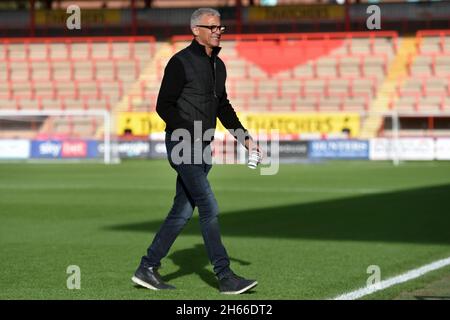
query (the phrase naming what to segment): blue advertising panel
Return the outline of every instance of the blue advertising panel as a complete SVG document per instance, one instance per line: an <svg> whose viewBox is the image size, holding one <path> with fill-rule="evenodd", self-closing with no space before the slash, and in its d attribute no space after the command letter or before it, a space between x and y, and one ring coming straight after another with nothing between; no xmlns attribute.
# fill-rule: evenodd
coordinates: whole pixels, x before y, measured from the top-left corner
<svg viewBox="0 0 450 320"><path fill-rule="evenodd" d="M317 140L315 141L309 141L309 157L315 159L369 159L369 142L366 140Z"/></svg>
<svg viewBox="0 0 450 320"><path fill-rule="evenodd" d="M42 158L53 159L61 157L62 146L62 142L57 140L32 140L31 143L31 152L30 154L31 158Z"/></svg>
<svg viewBox="0 0 450 320"><path fill-rule="evenodd" d="M98 149L99 143L98 141L92 140L88 140L87 143L87 157L90 158L96 158L101 156L101 155Z"/></svg>

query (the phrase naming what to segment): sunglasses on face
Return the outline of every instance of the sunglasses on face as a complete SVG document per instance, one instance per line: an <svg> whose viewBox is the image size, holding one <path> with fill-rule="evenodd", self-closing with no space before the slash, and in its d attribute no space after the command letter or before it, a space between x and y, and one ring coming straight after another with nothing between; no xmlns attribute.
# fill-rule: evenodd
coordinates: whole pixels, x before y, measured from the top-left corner
<svg viewBox="0 0 450 320"><path fill-rule="evenodd" d="M225 26L221 26L211 25L212 26L204 25L196 25L196 27L200 27L209 29L212 33L214 33L218 31L220 31L220 33L224 33L226 29L226 27Z"/></svg>

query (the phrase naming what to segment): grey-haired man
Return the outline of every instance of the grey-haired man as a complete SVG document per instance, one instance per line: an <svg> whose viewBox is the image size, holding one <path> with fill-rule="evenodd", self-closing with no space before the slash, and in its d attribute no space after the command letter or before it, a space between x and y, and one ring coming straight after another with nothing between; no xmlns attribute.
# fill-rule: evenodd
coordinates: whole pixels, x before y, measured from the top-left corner
<svg viewBox="0 0 450 320"><path fill-rule="evenodd" d="M172 208L147 251L147 255L142 257L140 265L132 279L136 284L155 290L175 288L164 282L157 270L173 243L193 214L194 207L198 208L202 233L208 256L214 267L214 271L219 281L220 292L226 294L240 294L256 286L258 282L237 276L230 268L230 260L221 240L218 218L218 205L207 178L212 164L202 157L201 163L179 163L175 158L173 151L181 141L175 140L175 130L184 129L191 138L187 142L192 145L192 150L198 150L197 143L200 140L202 154L210 154L210 142L203 139L205 131L214 132L217 117L231 133L242 132L242 136L234 135L249 151L257 147L242 125L228 99L225 87L226 71L223 61L218 57L221 34L226 30L221 24L220 15L215 9L201 8L192 13L191 28L194 38L190 45L173 56L166 67L157 102L157 112L166 123L166 144L169 163L177 173L176 193ZM194 122L201 123L201 135L197 137L198 132L194 126Z"/></svg>

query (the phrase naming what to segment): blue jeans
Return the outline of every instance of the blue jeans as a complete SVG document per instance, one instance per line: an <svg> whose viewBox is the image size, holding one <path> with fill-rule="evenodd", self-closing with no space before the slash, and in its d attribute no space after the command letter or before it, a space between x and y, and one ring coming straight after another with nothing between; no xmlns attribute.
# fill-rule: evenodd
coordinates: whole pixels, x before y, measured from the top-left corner
<svg viewBox="0 0 450 320"><path fill-rule="evenodd" d="M202 164L176 164L172 161L171 152L175 145L180 142L170 140L170 134L166 134L166 145L169 163L178 174L176 184L176 193L172 207L169 213L156 235L147 251L147 255L142 257L141 265L148 267L159 267L161 259L165 257L175 240L192 216L194 208L198 207L202 235L209 258L214 267L214 272L219 279L230 273L230 263L229 258L221 240L218 218L219 211L217 202L207 178L207 176L212 166L202 159ZM210 145L203 143L202 150L208 149L210 155Z"/></svg>

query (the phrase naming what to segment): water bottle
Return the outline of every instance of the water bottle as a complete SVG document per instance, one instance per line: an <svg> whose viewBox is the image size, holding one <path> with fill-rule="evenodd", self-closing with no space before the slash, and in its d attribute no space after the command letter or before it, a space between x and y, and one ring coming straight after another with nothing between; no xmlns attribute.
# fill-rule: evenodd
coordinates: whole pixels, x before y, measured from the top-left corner
<svg viewBox="0 0 450 320"><path fill-rule="evenodd" d="M248 162L247 164L250 169L256 169L257 165L259 164L261 160L261 156L260 152L256 149L253 149L249 154Z"/></svg>

